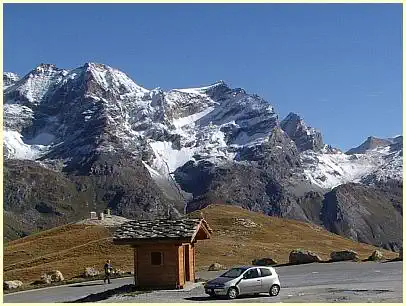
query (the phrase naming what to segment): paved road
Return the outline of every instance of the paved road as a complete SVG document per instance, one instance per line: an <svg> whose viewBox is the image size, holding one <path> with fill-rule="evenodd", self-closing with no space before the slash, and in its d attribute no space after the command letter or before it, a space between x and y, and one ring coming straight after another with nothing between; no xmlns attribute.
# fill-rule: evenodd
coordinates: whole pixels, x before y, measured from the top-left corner
<svg viewBox="0 0 406 306"><path fill-rule="evenodd" d="M67 285L37 289L7 294L3 296L3 303L13 303L11 302L22 303L37 303L60 302L66 302L75 300L92 294L119 287L128 284L132 284L133 277L125 277L127 278L113 279L111 284L104 284L102 280L93 281Z"/></svg>
<svg viewBox="0 0 406 306"><path fill-rule="evenodd" d="M279 296L271 297L264 295L257 297L241 297L233 302L402 302L402 262L382 263L361 263L343 262L328 264L312 264L281 267L277 268L282 286ZM4 302L56 302L71 301L95 293L133 283L131 278L115 279L111 285L103 285L102 281L97 281L29 291L5 295ZM179 291L151 292L134 296L116 296L102 302L171 302L175 303L182 302L229 302L223 299L212 299L203 293L202 286L186 291ZM197 274L200 278L207 279L215 277L220 272L208 272L204 271Z"/></svg>

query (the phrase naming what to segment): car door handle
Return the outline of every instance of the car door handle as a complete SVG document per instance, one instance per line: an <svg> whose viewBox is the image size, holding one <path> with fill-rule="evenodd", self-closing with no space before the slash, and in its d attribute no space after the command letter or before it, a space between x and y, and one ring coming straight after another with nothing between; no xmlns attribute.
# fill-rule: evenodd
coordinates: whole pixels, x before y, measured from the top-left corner
<svg viewBox="0 0 406 306"><path fill-rule="evenodd" d="M257 282L260 282L262 280L257 280Z"/></svg>

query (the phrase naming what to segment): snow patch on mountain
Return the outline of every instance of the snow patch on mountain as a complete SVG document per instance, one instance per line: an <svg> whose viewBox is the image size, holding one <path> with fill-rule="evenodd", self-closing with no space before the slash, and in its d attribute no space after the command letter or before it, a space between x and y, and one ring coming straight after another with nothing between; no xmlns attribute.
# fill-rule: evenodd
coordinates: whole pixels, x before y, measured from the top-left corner
<svg viewBox="0 0 406 306"><path fill-rule="evenodd" d="M306 177L314 184L326 189L330 189L342 184L350 182L373 182L372 178L379 180L395 179L402 180L402 168L403 158L401 152L397 152L391 153L390 145L383 147L378 147L367 151L363 154L355 154L349 155L341 152L327 153L316 152L308 150L301 154L301 160Z"/></svg>
<svg viewBox="0 0 406 306"><path fill-rule="evenodd" d="M44 145L36 144L31 145L24 142L22 138L23 138L21 134L16 131L5 130L3 133L3 138L4 140L3 145L5 157L8 158L21 159L34 160L40 157L46 153L49 147Z"/></svg>
<svg viewBox="0 0 406 306"><path fill-rule="evenodd" d="M157 171L153 168L147 163L144 161L142 161L143 164L146 168L150 174L151 176L154 180L159 179L163 177L161 173Z"/></svg>
<svg viewBox="0 0 406 306"><path fill-rule="evenodd" d="M168 175L184 164L191 159L195 152L195 149L191 148L182 148L181 150L177 150L172 148L172 143L166 141L162 142L158 141L156 142L150 142L150 145L153 150L155 154L156 158L153 163L153 168L159 172L159 173Z"/></svg>
<svg viewBox="0 0 406 306"><path fill-rule="evenodd" d="M183 117L176 119L173 120L173 125L178 129L182 127L187 125L189 126L194 125L195 122L205 116L212 112L214 109L214 107L208 107L208 108L200 112L193 114L189 116Z"/></svg>
<svg viewBox="0 0 406 306"><path fill-rule="evenodd" d="M48 91L52 86L56 86L63 78L68 72L64 70L56 68L55 65L47 64L41 64L21 79L16 82L13 86L9 86L5 91L5 96L12 90L17 93L14 99L6 99L6 103L21 103L25 100L35 105L40 103Z"/></svg>
<svg viewBox="0 0 406 306"><path fill-rule="evenodd" d="M250 146L254 146L259 144L265 141L265 140L269 135L269 133L255 133L251 135L249 135L245 132L240 132L234 141L234 144L241 146L245 145Z"/></svg>
<svg viewBox="0 0 406 306"><path fill-rule="evenodd" d="M19 80L19 76L15 73L10 72L7 72L3 73L3 90L4 90L9 87L13 85Z"/></svg>
<svg viewBox="0 0 406 306"><path fill-rule="evenodd" d="M211 85L202 87L195 88L191 88L175 89L174 90L186 93L199 95L202 94L207 94L207 92L219 86L225 85L225 82L223 81L219 81Z"/></svg>
<svg viewBox="0 0 406 306"><path fill-rule="evenodd" d="M97 83L103 87L103 89L108 90L116 91L123 95L128 94L148 93L150 91L138 85L132 80L124 73L119 70L110 67L103 64L91 63L86 63L85 67L94 77Z"/></svg>
<svg viewBox="0 0 406 306"><path fill-rule="evenodd" d="M34 117L34 113L32 109L26 106L24 106L20 104L9 104L7 103L3 105L3 112L4 124L5 128L12 127L13 127L18 130L19 130L24 123L33 119Z"/></svg>
<svg viewBox="0 0 406 306"><path fill-rule="evenodd" d="M361 178L361 182L365 184L374 184L378 181L384 181L392 180L403 181L403 156L402 151L392 152L391 153L388 145L388 153L385 157L384 155L382 164L369 174L365 175Z"/></svg>
<svg viewBox="0 0 406 306"><path fill-rule="evenodd" d="M138 85L123 72L102 64L88 63L83 66L69 71L57 68L53 65L42 64L5 90L4 119L5 136L4 140L5 158L37 159L57 148L54 158L69 159L71 154L84 155L93 150L110 152L123 148L135 156L142 156L148 170L154 178L170 179L173 172L190 160L195 161L204 159L218 165L225 161L239 162L237 157L243 151L268 142L275 129L283 129L287 139L300 150L303 174L314 184L324 188L330 188L352 181L362 182L372 178L401 177L402 155L397 155L402 141L395 137L389 147L380 145L389 143L373 140L373 145L368 145L364 154L345 154L339 150L323 144L321 133L307 125L300 116L291 113L280 123L272 105L255 94L249 94L241 88L231 89L222 81L198 88L175 89L165 92L158 88L149 90ZM285 150L287 145L277 141L272 143L279 150ZM90 133L93 137L89 141L101 140L97 145L84 141Z"/></svg>

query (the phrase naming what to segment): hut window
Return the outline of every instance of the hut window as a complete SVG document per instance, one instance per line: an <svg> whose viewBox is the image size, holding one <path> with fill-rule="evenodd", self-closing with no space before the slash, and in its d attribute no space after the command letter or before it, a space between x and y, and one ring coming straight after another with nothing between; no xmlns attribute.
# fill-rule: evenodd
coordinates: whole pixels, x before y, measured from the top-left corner
<svg viewBox="0 0 406 306"><path fill-rule="evenodd" d="M160 252L151 252L151 265L162 265L162 253Z"/></svg>

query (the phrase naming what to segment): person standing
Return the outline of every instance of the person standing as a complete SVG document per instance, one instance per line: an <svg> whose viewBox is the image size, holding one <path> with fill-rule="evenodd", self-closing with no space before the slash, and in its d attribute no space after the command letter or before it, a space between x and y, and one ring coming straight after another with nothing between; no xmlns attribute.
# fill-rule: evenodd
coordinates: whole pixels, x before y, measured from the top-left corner
<svg viewBox="0 0 406 306"><path fill-rule="evenodd" d="M109 285L111 282L110 278L112 270L112 264L111 266L110 260L107 260L104 266L105 277L104 278L104 282L105 284L107 279Z"/></svg>

